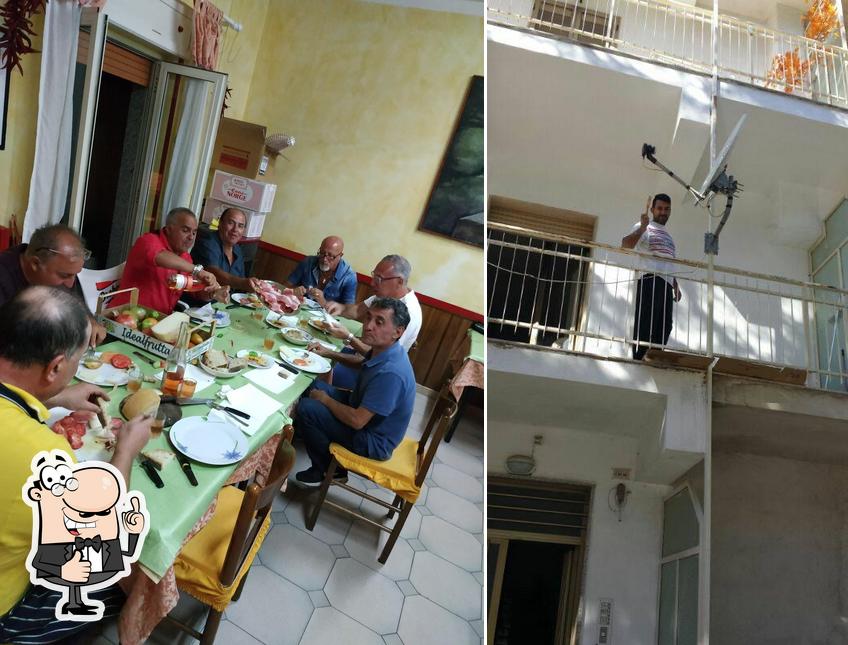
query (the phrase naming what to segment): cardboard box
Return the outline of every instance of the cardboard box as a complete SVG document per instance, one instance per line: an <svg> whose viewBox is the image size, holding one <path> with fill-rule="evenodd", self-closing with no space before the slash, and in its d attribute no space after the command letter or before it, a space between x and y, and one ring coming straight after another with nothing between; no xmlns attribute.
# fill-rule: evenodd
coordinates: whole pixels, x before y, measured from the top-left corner
<svg viewBox="0 0 848 645"><path fill-rule="evenodd" d="M236 206L245 213L246 219L246 223L244 235L245 238L260 238L266 218L266 214L250 210L240 206ZM237 205L209 197L206 199L203 211L201 217L201 221L210 225L214 220L218 220L225 210Z"/></svg>
<svg viewBox="0 0 848 645"><path fill-rule="evenodd" d="M227 118L222 118L219 125L211 164L212 168L219 169L240 176L250 178L256 178L259 174L260 167L265 150L266 127Z"/></svg>
<svg viewBox="0 0 848 645"><path fill-rule="evenodd" d="M271 212L276 192L276 185L257 181L218 170L216 170L213 176L209 197L260 213Z"/></svg>
<svg viewBox="0 0 848 645"><path fill-rule="evenodd" d="M162 358L166 358L175 346L150 335L146 335L142 331L128 327L115 321L112 316L130 307L138 307L138 288L130 288L99 296L95 317L105 327L108 333L121 340ZM196 332L204 338L203 342L187 349L187 360L191 361L201 356L213 346L216 322L212 321L193 325L189 323L189 335ZM130 303L111 308L107 307L109 301L116 295L130 291Z"/></svg>

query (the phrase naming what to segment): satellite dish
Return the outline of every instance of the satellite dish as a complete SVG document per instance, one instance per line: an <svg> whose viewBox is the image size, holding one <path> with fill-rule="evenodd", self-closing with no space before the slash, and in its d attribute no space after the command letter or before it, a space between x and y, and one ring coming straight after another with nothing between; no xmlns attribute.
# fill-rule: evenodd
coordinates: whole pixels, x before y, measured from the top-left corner
<svg viewBox="0 0 848 645"><path fill-rule="evenodd" d="M718 191L721 177L727 166L727 160L737 139L743 125L747 118L747 114L743 114L736 124L727 140L711 166L709 171L701 187L700 194L705 196L708 201Z"/></svg>

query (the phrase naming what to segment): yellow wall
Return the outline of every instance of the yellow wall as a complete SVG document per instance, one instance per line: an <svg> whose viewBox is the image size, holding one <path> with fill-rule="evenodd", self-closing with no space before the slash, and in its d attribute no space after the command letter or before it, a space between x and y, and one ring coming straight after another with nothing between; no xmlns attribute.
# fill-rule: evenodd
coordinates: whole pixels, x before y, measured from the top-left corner
<svg viewBox="0 0 848 645"><path fill-rule="evenodd" d="M8 225L11 213L16 213L20 228L27 207L30 181L35 149L36 117L38 109L38 92L41 58L39 53L26 54L22 59L23 77L17 69L11 73L5 149L0 152L0 225ZM33 47L37 50L41 50L41 35L43 31L43 16L37 16L33 24L37 35L33 40Z"/></svg>
<svg viewBox="0 0 848 645"><path fill-rule="evenodd" d="M265 225L263 240L305 253L314 253L324 235L339 234L346 240L346 258L356 270L368 274L383 254L400 253L413 263L412 287L422 293L477 312L483 312L482 250L416 230L472 74L483 74L483 18L412 9L348 0L275 0L268 5L266 25L243 119L268 126L268 134L283 132L294 136L298 143L272 164L264 180L278 184L274 210Z"/></svg>
<svg viewBox="0 0 848 645"><path fill-rule="evenodd" d="M229 74L228 86L232 91L231 96L227 101L226 117L242 120L248 99L253 70L257 62L269 0L215 0L215 4L225 15L242 24L242 32L237 32L224 27L221 51L217 71ZM188 6L193 7L193 0L182 0Z"/></svg>

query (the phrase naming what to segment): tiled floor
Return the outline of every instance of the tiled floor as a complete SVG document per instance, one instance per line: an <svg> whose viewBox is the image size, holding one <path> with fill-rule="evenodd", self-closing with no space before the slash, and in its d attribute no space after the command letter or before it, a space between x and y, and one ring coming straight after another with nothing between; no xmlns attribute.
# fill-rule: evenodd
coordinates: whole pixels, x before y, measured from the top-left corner
<svg viewBox="0 0 848 645"><path fill-rule="evenodd" d="M317 644L373 645L477 644L482 642L483 440L482 414L470 408L459 424L452 442L441 446L422 494L385 566L376 561L387 534L325 506L313 532L305 530L304 516L317 492L292 487L277 499L272 517L273 525L251 570L241 599L228 607L215 642L227 645L252 644ZM202 626L205 616L201 604L184 595L174 613L179 619ZM148 642L165 644L190 643L194 640L169 625L160 625ZM419 436L429 411L428 398L419 392L409 434ZM384 509L335 487L329 494L362 502L360 507L377 519L384 518ZM118 643L115 623L105 626L95 643ZM352 485L365 489L374 485L359 478L351 478ZM304 450L299 450L297 470L308 465ZM391 501L390 493L374 488L374 493Z"/></svg>

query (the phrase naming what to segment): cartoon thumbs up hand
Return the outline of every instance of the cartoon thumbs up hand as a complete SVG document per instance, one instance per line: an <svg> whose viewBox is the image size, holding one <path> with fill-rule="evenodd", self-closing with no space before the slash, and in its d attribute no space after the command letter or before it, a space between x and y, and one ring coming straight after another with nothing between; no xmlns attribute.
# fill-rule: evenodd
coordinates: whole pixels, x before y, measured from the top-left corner
<svg viewBox="0 0 848 645"><path fill-rule="evenodd" d="M64 564L60 570L60 577L67 582L76 583L83 583L87 582L89 578L91 565L89 561L82 560L82 555L81 551L75 551L71 559Z"/></svg>
<svg viewBox="0 0 848 645"><path fill-rule="evenodd" d="M143 531L145 520L141 507L141 499L137 496L133 496L129 499L133 510L122 513L122 517L125 529L128 533L139 534Z"/></svg>

